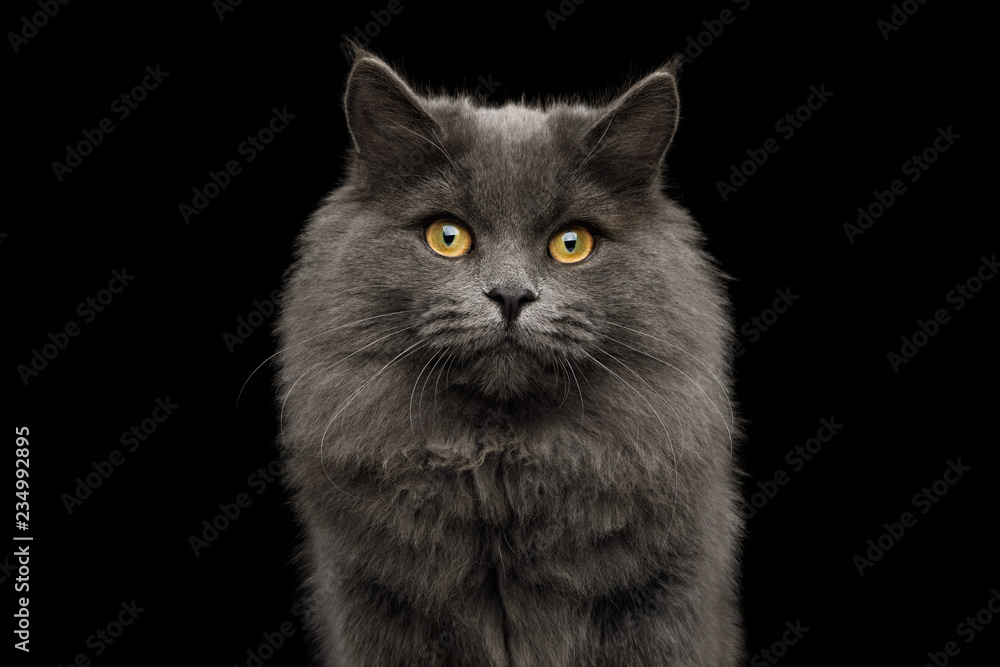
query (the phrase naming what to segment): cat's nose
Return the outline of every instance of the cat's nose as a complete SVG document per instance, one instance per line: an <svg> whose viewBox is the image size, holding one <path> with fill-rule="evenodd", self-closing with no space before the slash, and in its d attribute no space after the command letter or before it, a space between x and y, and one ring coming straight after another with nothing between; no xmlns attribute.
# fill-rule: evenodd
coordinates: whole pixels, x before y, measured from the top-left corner
<svg viewBox="0 0 1000 667"><path fill-rule="evenodd" d="M517 317L523 304L535 300L538 294L527 288L502 286L504 287L495 287L486 293L488 297L496 301L500 306L502 315L508 323L512 323Z"/></svg>

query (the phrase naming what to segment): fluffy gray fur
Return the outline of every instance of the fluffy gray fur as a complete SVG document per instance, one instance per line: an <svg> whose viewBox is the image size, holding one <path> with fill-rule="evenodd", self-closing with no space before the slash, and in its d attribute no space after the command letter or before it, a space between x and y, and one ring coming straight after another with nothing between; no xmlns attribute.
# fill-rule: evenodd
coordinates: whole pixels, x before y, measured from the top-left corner
<svg viewBox="0 0 1000 667"><path fill-rule="evenodd" d="M399 667L418 665L477 667L733 665L743 657L737 582L741 519L733 455L739 428L730 402L731 328L723 277L701 247L702 234L687 212L662 194L663 159L678 121L678 101L673 64L661 67L600 107L570 103L483 105L469 98L418 94L383 60L359 50L347 84L345 105L352 141L347 177L315 213L300 239L281 303L278 388L286 475L305 536L301 556L311 629L324 665ZM474 234L473 250L456 259L435 254L424 239L425 226L440 217L463 222ZM547 251L550 235L571 223L591 228L597 240L592 255L577 264L560 264ZM510 323L489 293L495 287L527 289L535 296Z"/></svg>

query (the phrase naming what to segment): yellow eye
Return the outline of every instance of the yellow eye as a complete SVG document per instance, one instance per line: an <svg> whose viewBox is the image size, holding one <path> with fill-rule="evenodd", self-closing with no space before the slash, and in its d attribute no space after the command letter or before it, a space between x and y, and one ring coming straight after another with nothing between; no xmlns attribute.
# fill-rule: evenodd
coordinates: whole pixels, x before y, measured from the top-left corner
<svg viewBox="0 0 1000 667"><path fill-rule="evenodd" d="M549 251L553 258L562 263L573 263L581 261L591 254L594 244L594 236L584 228L576 226L572 226L563 229L556 233L549 241Z"/></svg>
<svg viewBox="0 0 1000 667"><path fill-rule="evenodd" d="M437 220L426 229L425 237L430 248L440 255L447 257L458 257L468 252L472 244L472 237L470 232L463 224L450 220Z"/></svg>

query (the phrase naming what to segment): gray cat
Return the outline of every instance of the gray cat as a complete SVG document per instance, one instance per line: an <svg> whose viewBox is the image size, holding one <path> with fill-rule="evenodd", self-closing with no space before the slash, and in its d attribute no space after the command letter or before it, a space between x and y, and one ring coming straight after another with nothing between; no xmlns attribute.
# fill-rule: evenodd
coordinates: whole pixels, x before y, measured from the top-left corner
<svg viewBox="0 0 1000 667"><path fill-rule="evenodd" d="M399 667L419 665L478 667L733 665L743 658L737 577L741 522L733 447L740 437L729 395L732 333L723 276L702 249L702 234L685 210L661 194L663 161L679 117L674 63L661 67L600 107L573 103L485 105L467 97L419 95L384 61L359 49L348 81L344 104L352 140L347 177L315 213L299 240L281 304L278 382L286 476L305 537L300 555L308 598L308 621L325 665Z"/></svg>

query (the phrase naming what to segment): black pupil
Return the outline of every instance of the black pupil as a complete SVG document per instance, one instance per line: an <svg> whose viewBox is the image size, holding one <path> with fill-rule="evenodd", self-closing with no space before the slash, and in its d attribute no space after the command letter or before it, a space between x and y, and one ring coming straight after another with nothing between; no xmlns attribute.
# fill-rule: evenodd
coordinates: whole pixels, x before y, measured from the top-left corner
<svg viewBox="0 0 1000 667"><path fill-rule="evenodd" d="M576 247L578 236L576 232L571 231L565 233L562 238L566 249L569 253L573 253Z"/></svg>
<svg viewBox="0 0 1000 667"><path fill-rule="evenodd" d="M443 239L446 246L451 246L454 242L459 233L456 227L449 225L445 225L442 231L443 235Z"/></svg>

